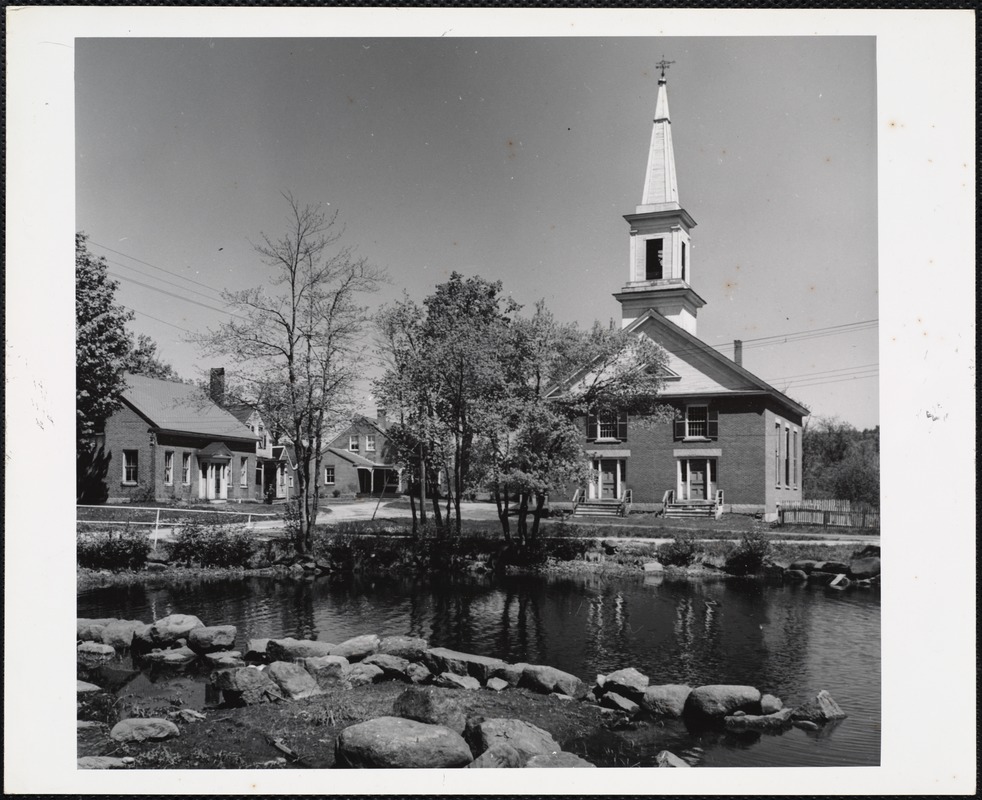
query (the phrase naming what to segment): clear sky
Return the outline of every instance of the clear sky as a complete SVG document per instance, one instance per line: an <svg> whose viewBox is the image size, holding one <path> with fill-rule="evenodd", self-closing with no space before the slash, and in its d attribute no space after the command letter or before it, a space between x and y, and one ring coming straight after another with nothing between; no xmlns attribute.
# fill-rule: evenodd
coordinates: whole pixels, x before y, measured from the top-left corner
<svg viewBox="0 0 982 800"><path fill-rule="evenodd" d="M265 270L251 247L261 233L280 234L288 210L279 192L341 211L347 245L389 272L393 283L371 302L391 301L403 291L420 300L454 270L502 281L507 292L529 307L542 297L558 318L584 324L621 318L613 296L627 278L628 226L623 219L641 200L660 58L675 61L667 75L681 203L695 219L690 283L708 303L699 313L699 336L731 357L733 338L744 339L744 366L822 416L836 416L861 428L878 424L876 92L875 39L855 37L740 38L76 39L76 224L120 281L119 301L138 312L131 328L157 340L162 357L188 378L208 368L185 335L225 319L216 290L262 284Z"/></svg>

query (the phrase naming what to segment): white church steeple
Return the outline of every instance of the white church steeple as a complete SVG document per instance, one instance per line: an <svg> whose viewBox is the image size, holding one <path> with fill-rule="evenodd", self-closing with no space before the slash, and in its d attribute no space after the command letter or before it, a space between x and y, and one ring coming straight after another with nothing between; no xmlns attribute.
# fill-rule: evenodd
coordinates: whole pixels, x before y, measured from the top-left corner
<svg viewBox="0 0 982 800"><path fill-rule="evenodd" d="M630 225L630 247L628 279L621 291L613 296L622 304L622 323L625 327L647 311L654 310L692 334L696 335L696 313L705 303L691 287L691 253L690 230L697 224L680 204L668 103L665 70L672 62L663 60L656 65L661 69L642 198L634 213L624 216Z"/></svg>

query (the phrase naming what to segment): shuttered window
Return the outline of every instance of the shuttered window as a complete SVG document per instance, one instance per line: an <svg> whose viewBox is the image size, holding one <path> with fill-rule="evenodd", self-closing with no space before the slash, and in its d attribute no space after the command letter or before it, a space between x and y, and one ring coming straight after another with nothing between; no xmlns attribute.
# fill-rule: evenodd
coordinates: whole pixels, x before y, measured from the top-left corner
<svg viewBox="0 0 982 800"><path fill-rule="evenodd" d="M719 436L719 420L718 409L708 405L689 405L674 421L674 440L697 439L707 439L716 440Z"/></svg>
<svg viewBox="0 0 982 800"><path fill-rule="evenodd" d="M606 440L613 440L626 441L628 434L628 415L624 412L598 415L588 415L586 419L586 436L589 441Z"/></svg>

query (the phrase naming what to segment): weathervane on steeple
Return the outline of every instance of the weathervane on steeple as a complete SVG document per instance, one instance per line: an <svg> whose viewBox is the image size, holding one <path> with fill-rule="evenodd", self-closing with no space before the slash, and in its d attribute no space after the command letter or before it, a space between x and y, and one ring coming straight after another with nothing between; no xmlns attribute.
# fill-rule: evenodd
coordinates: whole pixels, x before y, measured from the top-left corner
<svg viewBox="0 0 982 800"><path fill-rule="evenodd" d="M655 66L661 70L661 75L660 77L663 81L665 78L665 70L675 63L675 61L668 61L664 59L664 54L662 60L655 65Z"/></svg>

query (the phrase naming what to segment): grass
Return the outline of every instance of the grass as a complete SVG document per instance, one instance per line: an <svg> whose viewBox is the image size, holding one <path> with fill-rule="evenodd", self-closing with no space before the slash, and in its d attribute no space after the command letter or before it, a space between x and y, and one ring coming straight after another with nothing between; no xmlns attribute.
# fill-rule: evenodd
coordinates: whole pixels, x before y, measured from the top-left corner
<svg viewBox="0 0 982 800"><path fill-rule="evenodd" d="M172 522L184 516L218 519L227 524L237 524L246 523L249 519L249 514L270 514L278 518L282 518L282 507L277 511L274 506L257 503L232 504L218 508L209 504L178 505L171 503L152 502L138 504L133 508L121 508L100 506L83 508L77 508L76 515L78 523L93 522L111 522L154 523L159 509L161 522ZM213 515L187 514L186 511L198 511L221 512Z"/></svg>

